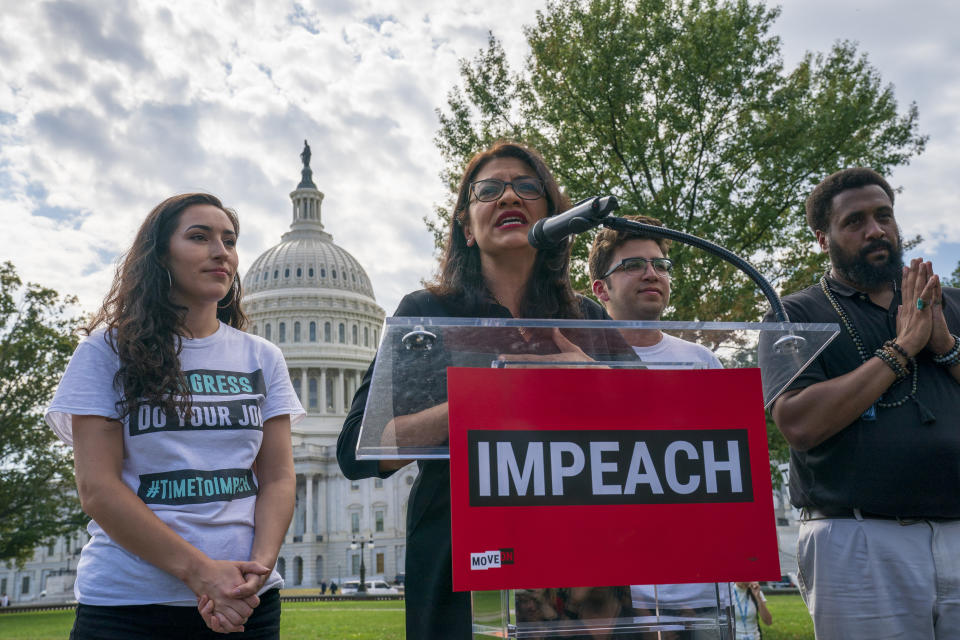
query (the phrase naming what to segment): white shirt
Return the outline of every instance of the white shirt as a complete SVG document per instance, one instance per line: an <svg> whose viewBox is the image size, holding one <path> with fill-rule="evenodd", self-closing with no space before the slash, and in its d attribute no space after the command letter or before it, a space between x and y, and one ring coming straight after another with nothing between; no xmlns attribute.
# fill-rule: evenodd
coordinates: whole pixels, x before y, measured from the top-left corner
<svg viewBox="0 0 960 640"><path fill-rule="evenodd" d="M253 540L257 479L251 468L262 443L264 421L286 413L295 424L305 413L293 390L282 353L272 343L222 324L215 333L203 339L183 339L180 363L192 392L192 411L186 415L174 410L165 414L160 408L139 403L124 421L122 481L172 530L212 559L249 560ZM196 597L183 582L143 560L114 542L94 520L87 526L91 538L82 550L74 590L79 603L106 606L148 604L196 605ZM121 393L112 385L120 360L100 329L89 336L78 345L44 418L60 439L72 446L71 415L93 415L118 418L116 405ZM283 584L279 574L274 570L260 592Z"/></svg>
<svg viewBox="0 0 960 640"><path fill-rule="evenodd" d="M664 333L661 340L655 345L643 347L633 346L634 350L644 365L651 369L722 368L722 365L716 356L707 348L701 345L683 340Z"/></svg>

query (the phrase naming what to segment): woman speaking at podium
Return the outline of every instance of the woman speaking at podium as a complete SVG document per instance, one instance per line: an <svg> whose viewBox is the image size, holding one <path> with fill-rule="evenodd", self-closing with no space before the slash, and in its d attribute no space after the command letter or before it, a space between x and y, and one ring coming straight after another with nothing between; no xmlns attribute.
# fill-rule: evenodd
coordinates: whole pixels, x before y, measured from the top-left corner
<svg viewBox="0 0 960 640"><path fill-rule="evenodd" d="M411 317L556 318L608 319L601 306L574 293L569 282L570 243L566 241L545 249L535 250L527 241L528 230L540 219L558 214L569 208L569 202L537 151L520 144L501 141L471 159L462 178L437 280L428 287L403 297L394 316ZM418 476L410 494L407 518L406 574L406 638L456 640L472 638L470 593L452 591L449 466L446 460L420 460ZM407 408L386 426L383 440L411 446L446 444L448 437L445 369L407 378L411 388L402 390L396 404ZM411 461L397 460L357 461L357 441L373 369L372 364L358 389L338 441L338 462L347 478L385 477ZM512 338L490 350L519 355L545 351L533 347L533 341L548 341L546 352L563 353L563 360L588 359L582 349L559 333L520 329L509 329Z"/></svg>

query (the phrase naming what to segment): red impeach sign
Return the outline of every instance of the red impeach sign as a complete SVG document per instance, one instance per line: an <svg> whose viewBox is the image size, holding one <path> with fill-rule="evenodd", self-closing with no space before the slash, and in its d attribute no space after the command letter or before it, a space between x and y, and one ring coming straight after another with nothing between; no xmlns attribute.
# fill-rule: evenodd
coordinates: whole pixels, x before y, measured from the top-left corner
<svg viewBox="0 0 960 640"><path fill-rule="evenodd" d="M450 367L448 375L454 590L479 590L762 580L778 580L780 575L760 375L759 369L691 370L491 369Z"/></svg>

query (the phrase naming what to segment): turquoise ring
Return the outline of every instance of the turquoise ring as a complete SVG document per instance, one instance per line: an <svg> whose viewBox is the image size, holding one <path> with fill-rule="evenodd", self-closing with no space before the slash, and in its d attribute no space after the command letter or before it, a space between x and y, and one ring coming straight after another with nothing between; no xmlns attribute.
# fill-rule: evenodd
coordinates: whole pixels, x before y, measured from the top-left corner
<svg viewBox="0 0 960 640"><path fill-rule="evenodd" d="M922 310L924 309L926 305L923 299L922 298L918 298L916 302L916 306L918 310Z"/></svg>

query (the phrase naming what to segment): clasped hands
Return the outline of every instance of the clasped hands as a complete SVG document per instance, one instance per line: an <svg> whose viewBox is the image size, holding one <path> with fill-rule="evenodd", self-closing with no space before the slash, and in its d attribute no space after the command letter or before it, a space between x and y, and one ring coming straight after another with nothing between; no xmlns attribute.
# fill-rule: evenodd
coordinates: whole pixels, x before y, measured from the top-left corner
<svg viewBox="0 0 960 640"><path fill-rule="evenodd" d="M259 562L247 561L211 560L196 573L195 579L187 585L198 595L198 611L209 628L218 633L243 632L246 621L260 602L257 594L272 570Z"/></svg>
<svg viewBox="0 0 960 640"><path fill-rule="evenodd" d="M935 355L940 355L948 351L953 347L954 339L950 333L943 313L941 284L938 275L933 273L931 262L916 258L903 268L901 304L898 308L896 342L912 357L926 348Z"/></svg>

